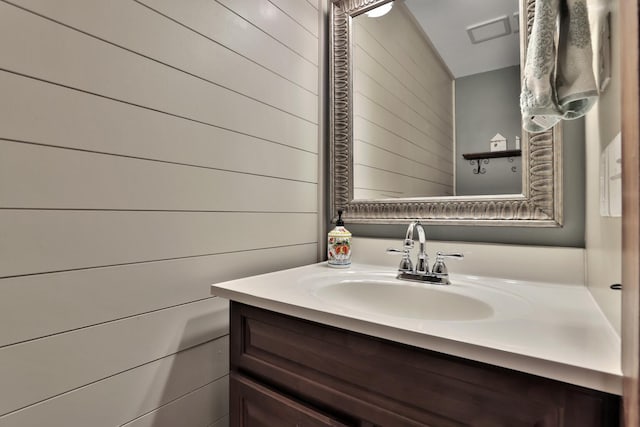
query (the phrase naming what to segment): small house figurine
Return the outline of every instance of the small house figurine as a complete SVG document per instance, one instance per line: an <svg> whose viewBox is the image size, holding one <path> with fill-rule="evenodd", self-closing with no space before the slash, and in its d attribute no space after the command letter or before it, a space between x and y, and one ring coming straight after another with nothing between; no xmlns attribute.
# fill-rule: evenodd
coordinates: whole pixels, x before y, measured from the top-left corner
<svg viewBox="0 0 640 427"><path fill-rule="evenodd" d="M490 151L493 152L502 151L506 151L507 149L507 141L505 137L498 133L491 139L490 144Z"/></svg>

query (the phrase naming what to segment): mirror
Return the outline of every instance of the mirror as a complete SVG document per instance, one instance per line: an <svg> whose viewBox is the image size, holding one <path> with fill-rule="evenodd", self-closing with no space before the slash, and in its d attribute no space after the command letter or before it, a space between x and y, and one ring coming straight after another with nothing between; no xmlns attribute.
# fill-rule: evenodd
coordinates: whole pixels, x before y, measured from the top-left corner
<svg viewBox="0 0 640 427"><path fill-rule="evenodd" d="M559 127L543 133L529 134L521 130L519 104L520 58L524 58L525 40L534 16L534 0L526 0L519 6L515 0L480 1L476 0L453 0L334 0L331 12L331 101L330 187L332 212L342 209L350 222L373 223L407 222L410 218L438 224L557 226L562 224L561 191L561 140ZM382 17L373 17L383 6L392 10ZM474 12L464 17L462 11ZM461 34L451 34L451 27ZM498 14L498 19L487 19Z"/></svg>

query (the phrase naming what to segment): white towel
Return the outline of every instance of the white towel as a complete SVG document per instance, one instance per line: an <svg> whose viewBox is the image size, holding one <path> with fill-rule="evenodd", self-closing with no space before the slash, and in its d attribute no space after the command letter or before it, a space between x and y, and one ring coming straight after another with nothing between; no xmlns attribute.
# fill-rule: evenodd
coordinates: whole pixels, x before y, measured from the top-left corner
<svg viewBox="0 0 640 427"><path fill-rule="evenodd" d="M587 9L585 0L536 0L534 21L526 57L520 102L523 120L523 127L529 132L538 132L547 130L563 119L574 119L582 116L590 109L597 99L598 93L593 73L591 40Z"/></svg>

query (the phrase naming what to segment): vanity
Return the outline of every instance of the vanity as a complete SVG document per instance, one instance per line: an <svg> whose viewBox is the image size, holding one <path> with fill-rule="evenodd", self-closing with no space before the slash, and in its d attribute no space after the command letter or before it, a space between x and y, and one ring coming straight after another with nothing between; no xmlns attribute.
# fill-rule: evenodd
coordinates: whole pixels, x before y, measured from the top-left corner
<svg viewBox="0 0 640 427"><path fill-rule="evenodd" d="M231 303L231 362L230 395L231 426L272 426L289 425L312 426L448 426L575 426L585 427L618 426L619 397L613 395L544 378L377 338L238 303Z"/></svg>
<svg viewBox="0 0 640 427"><path fill-rule="evenodd" d="M529 282L513 276L506 278L451 273L451 286L396 281L393 266L355 263L348 269L332 269L323 263L212 285L212 293L231 300L231 421L233 426L276 425L325 426L619 426L621 382L619 340L583 285L571 282L572 271L560 273L557 283ZM477 270L493 250L517 252L528 248L455 244L471 255L450 268L454 271ZM567 248L545 248L552 259Z"/></svg>

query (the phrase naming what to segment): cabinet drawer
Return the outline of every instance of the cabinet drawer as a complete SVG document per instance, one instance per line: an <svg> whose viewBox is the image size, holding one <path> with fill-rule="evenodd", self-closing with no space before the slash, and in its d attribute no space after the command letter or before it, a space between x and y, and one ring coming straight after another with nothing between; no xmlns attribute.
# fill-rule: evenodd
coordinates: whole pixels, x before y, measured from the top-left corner
<svg viewBox="0 0 640 427"><path fill-rule="evenodd" d="M230 374L230 397L231 413L230 426L235 427L336 427L347 427L347 425L308 407L268 388L254 382L247 378L237 374Z"/></svg>
<svg viewBox="0 0 640 427"><path fill-rule="evenodd" d="M287 316L233 302L231 308L231 370L244 372L321 408L347 414L380 426L422 426L561 427L618 426L619 397L535 376L408 346Z"/></svg>

